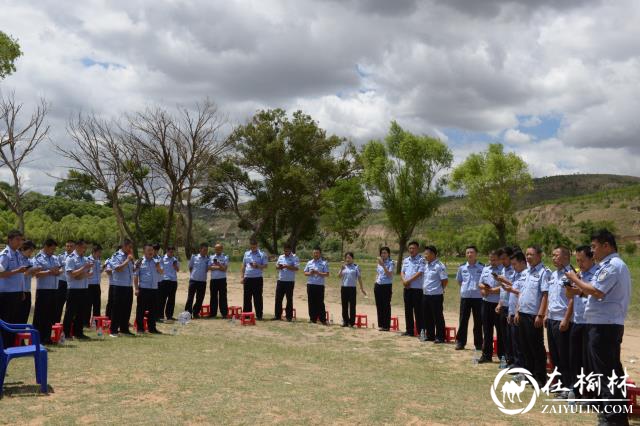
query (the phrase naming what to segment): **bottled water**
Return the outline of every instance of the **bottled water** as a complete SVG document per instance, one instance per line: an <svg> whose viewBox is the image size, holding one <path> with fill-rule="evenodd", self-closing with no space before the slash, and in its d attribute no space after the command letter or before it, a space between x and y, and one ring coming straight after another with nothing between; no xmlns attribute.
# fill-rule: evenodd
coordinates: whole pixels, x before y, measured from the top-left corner
<svg viewBox="0 0 640 426"><path fill-rule="evenodd" d="M65 333L63 331L60 336L59 343L60 345L61 343L61 345L65 343L66 339L65 337Z"/></svg>
<svg viewBox="0 0 640 426"><path fill-rule="evenodd" d="M507 366L506 360L504 355L500 358L500 362L499 367L501 369L505 369Z"/></svg>
<svg viewBox="0 0 640 426"><path fill-rule="evenodd" d="M102 339L104 337L103 335L103 331L102 327L97 327L97 334L98 338Z"/></svg>
<svg viewBox="0 0 640 426"><path fill-rule="evenodd" d="M473 356L472 361L473 365L478 365L478 363L480 356L480 351L477 349L475 349L473 353Z"/></svg>
<svg viewBox="0 0 640 426"><path fill-rule="evenodd" d="M572 388L568 393L567 400L568 398L568 405L575 405L576 403L577 402L572 399L575 399L575 393Z"/></svg>

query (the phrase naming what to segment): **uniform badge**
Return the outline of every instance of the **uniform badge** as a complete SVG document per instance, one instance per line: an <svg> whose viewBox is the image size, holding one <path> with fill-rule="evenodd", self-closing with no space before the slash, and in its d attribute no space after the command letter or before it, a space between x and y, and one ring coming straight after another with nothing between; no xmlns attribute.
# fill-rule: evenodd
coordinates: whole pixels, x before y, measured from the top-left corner
<svg viewBox="0 0 640 426"><path fill-rule="evenodd" d="M608 274L606 270L607 269L603 269L598 275L598 281L602 281L606 278Z"/></svg>

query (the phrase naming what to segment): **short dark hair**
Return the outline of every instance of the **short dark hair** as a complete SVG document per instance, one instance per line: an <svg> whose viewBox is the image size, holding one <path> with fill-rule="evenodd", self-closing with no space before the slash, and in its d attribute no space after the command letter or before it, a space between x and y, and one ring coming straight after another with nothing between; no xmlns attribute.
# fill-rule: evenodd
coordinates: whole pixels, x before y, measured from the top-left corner
<svg viewBox="0 0 640 426"><path fill-rule="evenodd" d="M285 245L284 243L283 250L292 250L292 245L288 243L286 243Z"/></svg>
<svg viewBox="0 0 640 426"><path fill-rule="evenodd" d="M566 256L571 257L571 251L568 247L561 245L559 246L558 246L553 250L560 250L562 254Z"/></svg>
<svg viewBox="0 0 640 426"><path fill-rule="evenodd" d="M537 254L542 254L543 252L542 248L540 246L536 245L530 245L526 248L529 249L533 249L535 250Z"/></svg>
<svg viewBox="0 0 640 426"><path fill-rule="evenodd" d="M99 244L95 244L92 249L93 252L101 251L102 250L102 246Z"/></svg>
<svg viewBox="0 0 640 426"><path fill-rule="evenodd" d="M154 250L160 250L161 247L159 243L154 243L156 244L152 244L154 245L152 246Z"/></svg>
<svg viewBox="0 0 640 426"><path fill-rule="evenodd" d="M67 239L65 243L65 244L67 243L76 244L76 241L72 239Z"/></svg>
<svg viewBox="0 0 640 426"><path fill-rule="evenodd" d="M143 248L145 248L149 247L153 248L155 246L151 243L147 243L149 242L145 243L144 242Z"/></svg>
<svg viewBox="0 0 640 426"><path fill-rule="evenodd" d="M437 248L433 245L425 245L425 250L431 251L433 254L437 256L438 252Z"/></svg>
<svg viewBox="0 0 640 426"><path fill-rule="evenodd" d="M413 245L417 246L418 248L420 245L417 241L413 240L414 241L409 242L407 246L408 247L412 246Z"/></svg>
<svg viewBox="0 0 640 426"><path fill-rule="evenodd" d="M350 256L351 258L355 258L354 253L352 252L345 252L344 257L347 258L345 257Z"/></svg>
<svg viewBox="0 0 640 426"><path fill-rule="evenodd" d="M171 250L175 250L175 247L173 246L168 246L167 249L167 251Z"/></svg>
<svg viewBox="0 0 640 426"><path fill-rule="evenodd" d="M23 237L25 235L19 230L12 230L8 232L7 236L7 240L12 240L15 238L19 237Z"/></svg>
<svg viewBox="0 0 640 426"><path fill-rule="evenodd" d="M58 244L55 240L51 238L47 238L43 243L43 247L57 247L58 245Z"/></svg>
<svg viewBox="0 0 640 426"><path fill-rule="evenodd" d="M27 240L23 242L22 249L23 250L35 249L36 247L33 241L29 240Z"/></svg>
<svg viewBox="0 0 640 426"><path fill-rule="evenodd" d="M255 237L251 237L249 240L249 244L252 245L257 245L258 243L257 239Z"/></svg>
<svg viewBox="0 0 640 426"><path fill-rule="evenodd" d="M380 254L384 251L385 251L390 255L391 255L391 251L389 247L385 246L384 246L379 249L379 254Z"/></svg>
<svg viewBox="0 0 640 426"><path fill-rule="evenodd" d="M502 248L503 254L505 254L509 257L514 253L514 249L510 246L506 246Z"/></svg>
<svg viewBox="0 0 640 426"><path fill-rule="evenodd" d="M495 255L499 257L503 255L505 253L503 248L499 248L495 250L492 250L490 254L491 255Z"/></svg>
<svg viewBox="0 0 640 426"><path fill-rule="evenodd" d="M471 249L474 250L477 254L478 250L477 247L474 245L467 245L469 246L465 247L465 253L467 249L468 250Z"/></svg>
<svg viewBox="0 0 640 426"><path fill-rule="evenodd" d="M131 245L134 243L129 239L124 239L122 245L119 247L121 248L125 246Z"/></svg>
<svg viewBox="0 0 640 426"><path fill-rule="evenodd" d="M588 245L582 245L580 246L579 246L575 249L576 253L580 252L582 253L589 258L593 258L593 253L590 246Z"/></svg>
<svg viewBox="0 0 640 426"><path fill-rule="evenodd" d="M203 248L207 248L209 247L208 243L204 242L203 242L199 244L199 248L201 249Z"/></svg>
<svg viewBox="0 0 640 426"><path fill-rule="evenodd" d="M82 239L80 239L75 242L75 245L86 245L86 241Z"/></svg>
<svg viewBox="0 0 640 426"><path fill-rule="evenodd" d="M317 250L321 252L322 252L322 250L320 246L318 245L314 246L313 249L314 251Z"/></svg>
<svg viewBox="0 0 640 426"><path fill-rule="evenodd" d="M611 246L617 251L617 245L614 234L606 229L601 229L594 232L591 236L591 242L596 241L601 244L607 243Z"/></svg>
<svg viewBox="0 0 640 426"><path fill-rule="evenodd" d="M521 263L526 262L526 258L524 253L521 251L515 251L510 257L511 259L515 259L517 261Z"/></svg>

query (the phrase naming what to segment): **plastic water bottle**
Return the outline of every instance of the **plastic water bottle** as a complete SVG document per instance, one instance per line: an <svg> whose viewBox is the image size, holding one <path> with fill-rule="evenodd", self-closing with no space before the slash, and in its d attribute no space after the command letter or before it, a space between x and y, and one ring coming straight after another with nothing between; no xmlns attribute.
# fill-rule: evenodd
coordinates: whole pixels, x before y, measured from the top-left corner
<svg viewBox="0 0 640 426"><path fill-rule="evenodd" d="M103 331L102 327L97 327L97 337L101 339L104 337L103 332Z"/></svg>
<svg viewBox="0 0 640 426"><path fill-rule="evenodd" d="M174 336L178 334L178 329L177 324L178 323L174 322L172 330L172 335L174 335Z"/></svg>
<svg viewBox="0 0 640 426"><path fill-rule="evenodd" d="M499 367L501 369L505 369L507 366L506 359L504 355L500 358L500 362Z"/></svg>
<svg viewBox="0 0 640 426"><path fill-rule="evenodd" d="M478 365L480 356L480 351L477 349L475 349L473 353L473 356L472 361L473 365Z"/></svg>
<svg viewBox="0 0 640 426"><path fill-rule="evenodd" d="M65 337L65 333L63 331L60 336L59 343L60 345L61 343L61 345L65 343L66 339Z"/></svg>

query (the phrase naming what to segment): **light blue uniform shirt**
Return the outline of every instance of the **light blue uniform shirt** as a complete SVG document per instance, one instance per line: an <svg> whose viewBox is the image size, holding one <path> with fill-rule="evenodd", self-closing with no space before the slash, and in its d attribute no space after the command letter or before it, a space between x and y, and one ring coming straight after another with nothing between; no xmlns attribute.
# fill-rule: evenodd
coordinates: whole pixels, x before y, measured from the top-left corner
<svg viewBox="0 0 640 426"><path fill-rule="evenodd" d="M12 251L8 245L7 247L0 252L0 270L5 271L12 271L19 268L23 265L23 260L24 256L18 251ZM0 278L0 293L19 292L23 292L24 284L24 277L23 273L17 273L5 278Z"/></svg>
<svg viewBox="0 0 640 426"><path fill-rule="evenodd" d="M33 275L29 274L25 274L27 275L24 275L24 286L23 291L26 292L31 292L31 287ZM34 267L35 258L27 258L23 256L22 258L23 258L24 265L30 265Z"/></svg>
<svg viewBox="0 0 640 426"><path fill-rule="evenodd" d="M527 271L523 272L525 278L520 289L519 304L519 312L522 313L532 315L538 315L543 292L548 292L549 286L549 281L551 277L551 271L545 267L542 263L540 263L534 267L529 267Z"/></svg>
<svg viewBox="0 0 640 426"><path fill-rule="evenodd" d="M480 282L489 285L492 289L497 287L501 284L492 276L492 272L499 274L502 272L502 266L492 267L491 265L487 265L483 270L481 275ZM493 293L483 297L483 300L489 302L494 303L498 303L500 299L500 293Z"/></svg>
<svg viewBox="0 0 640 426"><path fill-rule="evenodd" d="M111 262L111 259L107 259L105 262L104 267L105 272L107 273L109 286L113 285L113 270Z"/></svg>
<svg viewBox="0 0 640 426"><path fill-rule="evenodd" d="M380 285L391 285L393 280L393 276L389 276L385 273L383 267L378 264L376 268L377 275L376 278L376 283ZM395 269L395 263L392 259L387 259L384 263L386 269L393 272Z"/></svg>
<svg viewBox="0 0 640 426"><path fill-rule="evenodd" d="M446 267L438 258L433 261L426 264L423 279L423 294L428 295L439 295L443 294L442 281L448 279Z"/></svg>
<svg viewBox="0 0 640 426"><path fill-rule="evenodd" d="M517 290L521 289L526 278L526 270L519 273L514 271L512 283L512 288ZM518 303L518 295L513 293L509 293L508 312L509 316L513 316L517 313Z"/></svg>
<svg viewBox="0 0 640 426"><path fill-rule="evenodd" d="M72 255L73 252L68 254L64 252L59 255L58 256L58 261L63 271L57 278L58 282L62 281L67 282L68 278L65 269L66 261L68 257Z"/></svg>
<svg viewBox="0 0 640 426"><path fill-rule="evenodd" d="M161 276L156 269L156 265L159 264L159 260L154 258L148 259L144 257L134 273L138 278L138 284L140 288L147 289L158 289L158 282Z"/></svg>
<svg viewBox="0 0 640 426"><path fill-rule="evenodd" d="M243 257L243 264L245 265L245 269L244 278L253 278L262 277L263 273L262 269L258 268L253 268L250 264L253 262L259 265L267 265L268 259L266 255L259 249L254 252L250 250L246 251Z"/></svg>
<svg viewBox="0 0 640 426"><path fill-rule="evenodd" d="M58 256L53 255L49 256L41 251L35 256L34 267L42 268L40 272L46 272L56 267L60 267ZM56 290L58 287L58 277L54 275L46 275L48 276L36 277L36 289L51 290Z"/></svg>
<svg viewBox="0 0 640 426"><path fill-rule="evenodd" d="M188 266L191 272L190 275L190 280L202 282L206 282L207 278L208 269L209 263L209 256L202 256L198 253L197 255L192 255L189 261Z"/></svg>
<svg viewBox="0 0 640 426"><path fill-rule="evenodd" d="M308 261L304 269L305 273L314 270L325 273L329 272L328 263L322 258L318 260L312 259ZM325 285L325 277L317 275L311 275L306 277L307 279L307 284L314 285Z"/></svg>
<svg viewBox="0 0 640 426"><path fill-rule="evenodd" d="M158 264L160 264L162 270L162 257L159 255L155 255L154 257L153 255L153 260ZM162 274L156 274L157 285L161 280L162 282L162 279L164 271L163 272Z"/></svg>
<svg viewBox="0 0 640 426"><path fill-rule="evenodd" d="M299 258L295 254L291 253L288 257L283 254L278 257L277 262L278 265L287 265L297 267L299 268ZM295 282L296 271L294 271L287 269L282 269L278 271L278 280L288 282Z"/></svg>
<svg viewBox="0 0 640 426"><path fill-rule="evenodd" d="M501 274L503 276L508 280L513 283L514 278L515 274L515 271L511 265L507 267L503 266ZM501 287L500 291L500 295L499 299L502 307L507 307L509 303L510 295L508 292Z"/></svg>
<svg viewBox="0 0 640 426"><path fill-rule="evenodd" d="M173 256L169 256L165 254L162 258L161 263L162 268L163 272L162 280L171 281L177 282L177 271L175 270L174 263L177 263L178 261L177 257Z"/></svg>
<svg viewBox="0 0 640 426"><path fill-rule="evenodd" d="M568 308L568 300L566 296L565 287L563 286L562 279L565 278L565 272L571 271L571 267L567 266L555 271L551 274L551 278L549 282L547 317L552 320L557 321L562 321Z"/></svg>
<svg viewBox="0 0 640 426"><path fill-rule="evenodd" d="M359 266L353 262L352 264L345 264L341 271L343 276L341 277L342 281L341 286L344 287L356 287L357 279L361 276L361 272Z"/></svg>
<svg viewBox="0 0 640 426"><path fill-rule="evenodd" d="M134 266L132 262L129 262L120 272L115 269L121 266L127 259L128 255L121 250L118 250L112 257L110 260L110 263L112 271L112 279L111 281L112 285L117 286L132 287L132 279L134 271Z"/></svg>
<svg viewBox="0 0 640 426"><path fill-rule="evenodd" d="M221 255L215 254L210 257L210 266L214 266L216 259L218 264L224 266L228 266L229 262L228 256L223 253L219 254ZM227 278L227 272L218 270L211 270L211 279L222 279Z"/></svg>
<svg viewBox="0 0 640 426"><path fill-rule="evenodd" d="M599 299L589 294L585 309L585 319L588 324L613 324L624 325L630 299L631 283L630 272L627 266L618 255L617 253L613 253L601 261L593 279L593 283L594 287L603 292L605 297Z"/></svg>
<svg viewBox="0 0 640 426"><path fill-rule="evenodd" d="M88 279L88 285L100 285L100 280L102 271L101 258L94 258L92 254L88 258L89 261L93 262L92 275Z"/></svg>
<svg viewBox="0 0 640 426"><path fill-rule="evenodd" d="M424 274L426 262L422 255L419 254L413 257L409 256L404 259L402 267L400 272L404 273L405 278L409 278L420 272ZM410 283L409 288L422 290L423 284L423 277L418 277Z"/></svg>
<svg viewBox="0 0 640 426"><path fill-rule="evenodd" d="M484 266L481 262L477 262L472 265L467 262L459 267L457 274L456 279L460 284L460 298L470 298L479 299L482 297L478 287Z"/></svg>
<svg viewBox="0 0 640 426"><path fill-rule="evenodd" d="M573 322L576 324L586 324L585 313L586 301L587 303L587 297L582 297L578 295L574 296L573 315ZM587 271L581 271L580 275L583 282L584 281L593 284L593 279L599 267L600 266L596 263Z"/></svg>
<svg viewBox="0 0 640 426"><path fill-rule="evenodd" d="M85 256L81 256L74 251L70 256L67 256L65 268L67 274L68 280L67 278L68 289L88 289L88 279L87 277L76 279L72 277L71 272L81 268L86 264L87 264L88 260Z"/></svg>

